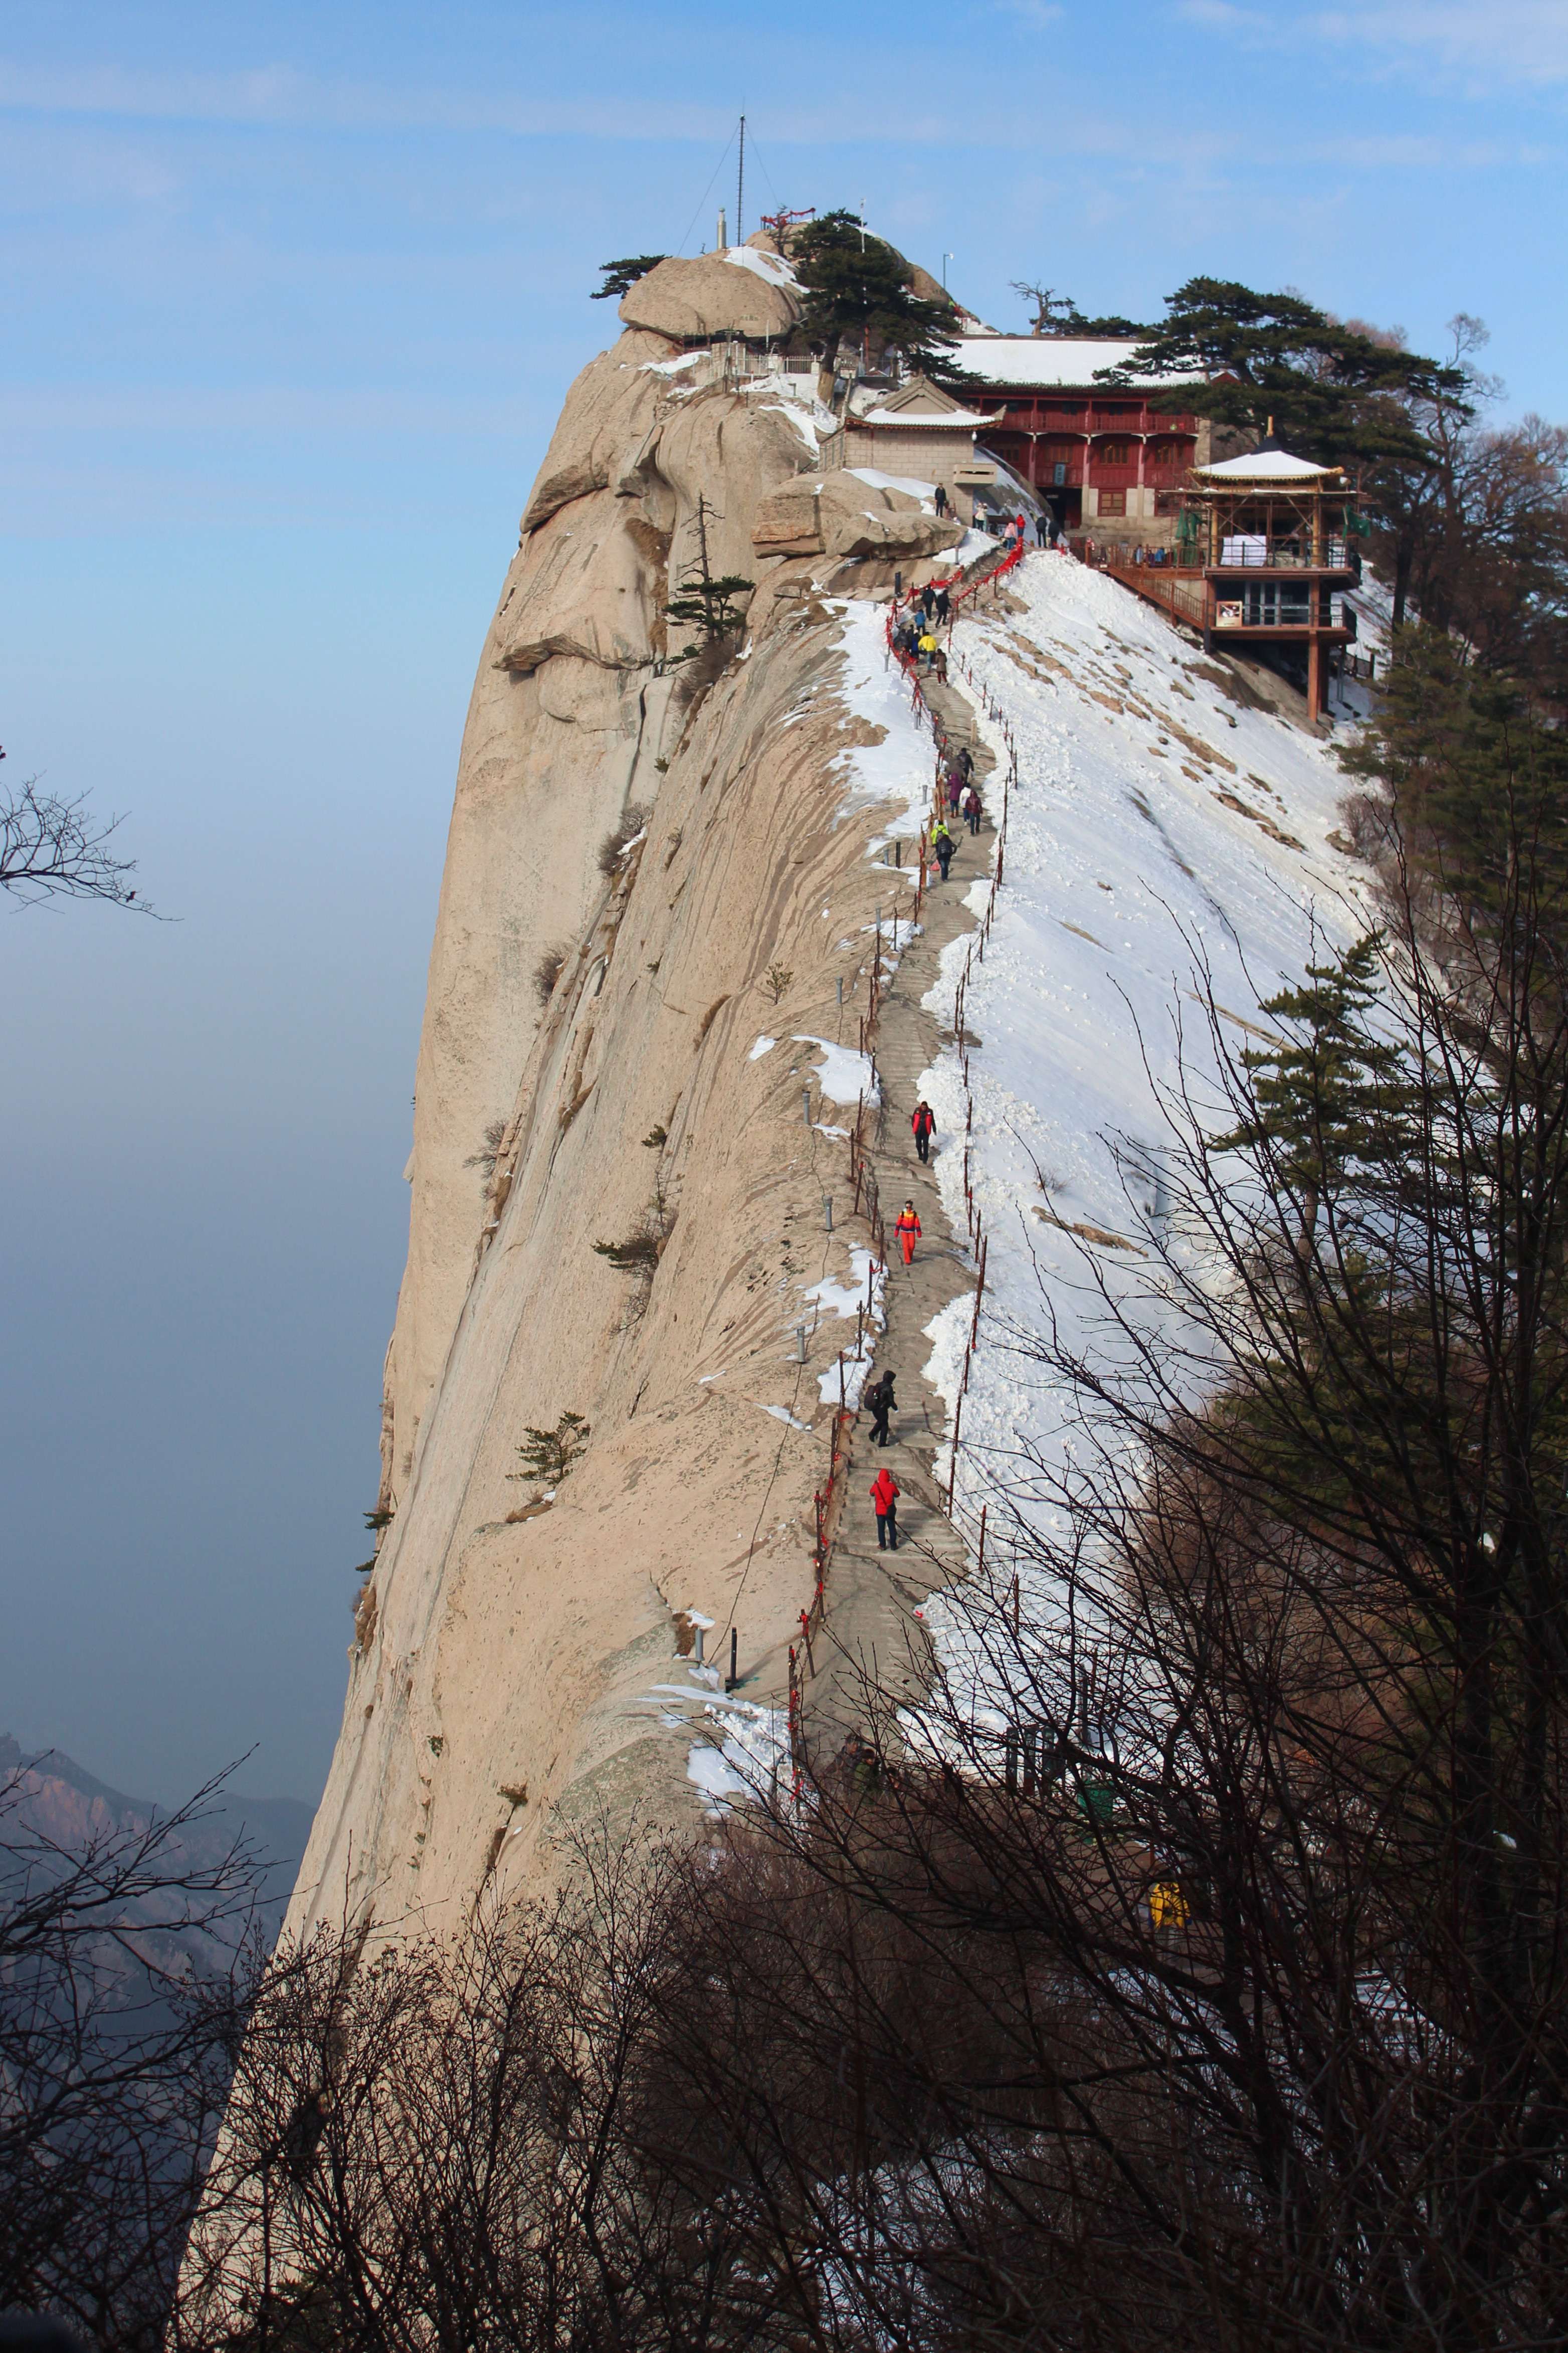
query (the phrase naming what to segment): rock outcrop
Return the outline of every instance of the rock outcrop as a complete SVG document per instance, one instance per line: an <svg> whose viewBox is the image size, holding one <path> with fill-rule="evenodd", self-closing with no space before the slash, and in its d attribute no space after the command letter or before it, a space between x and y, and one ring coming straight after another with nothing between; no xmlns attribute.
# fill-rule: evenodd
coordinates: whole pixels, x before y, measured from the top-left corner
<svg viewBox="0 0 1568 2353"><path fill-rule="evenodd" d="M912 494L842 471L798 476L771 491L759 501L750 538L759 555L826 554L839 559L870 556L907 560L930 557L958 543L963 526L950 517L939 517Z"/></svg>
<svg viewBox="0 0 1568 2353"><path fill-rule="evenodd" d="M812 471L813 413L772 386L698 389L665 330L685 331L656 278L697 302L717 279L730 325L779 314L766 276L716 260L652 272L627 333L577 377L540 473L479 662L458 772L417 1070L408 1260L385 1371L383 1502L393 1516L356 1614L342 1731L290 1915L301 1934L319 1917L456 1918L489 1883L512 1888L552 1868L557 1834L586 1812L694 1812L682 1739L647 1702L668 1668L672 1611L734 1614L752 1691L775 1698L808 1582L826 1407L790 1336L804 1282L853 1280L847 1236L823 1232L821 1194L842 1179L841 1111L801 1118L822 1039L840 1036L837 982L852 993L885 881L847 796L844 753L875 737L840 695L847 607L824 602L825 586L883 587L891 564L945 547L956 534L906 494ZM745 648L671 661L663 605L697 564L704 533L710 569L756 581ZM570 1411L586 1419L590 1443L552 1493L524 1477L519 1445ZM604 1245L637 1245L640 1272L616 1267ZM910 792L919 795L925 756L911 731Z"/></svg>
<svg viewBox="0 0 1568 2353"><path fill-rule="evenodd" d="M572 385L521 520L523 539L567 503L616 483L627 459L634 462L661 396L671 388L658 364L679 358L679 346L662 335L632 332L584 366Z"/></svg>
<svg viewBox="0 0 1568 2353"><path fill-rule="evenodd" d="M690 259L666 259L632 286L618 305L624 323L681 342L734 336L759 341L785 338L799 318L799 306L789 288L787 272L742 247L733 259L719 254Z"/></svg>

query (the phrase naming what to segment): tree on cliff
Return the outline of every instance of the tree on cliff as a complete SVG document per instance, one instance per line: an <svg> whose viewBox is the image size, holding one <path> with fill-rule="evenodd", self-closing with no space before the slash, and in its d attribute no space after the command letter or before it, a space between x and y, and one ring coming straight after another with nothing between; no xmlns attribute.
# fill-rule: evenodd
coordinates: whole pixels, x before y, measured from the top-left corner
<svg viewBox="0 0 1568 2353"><path fill-rule="evenodd" d="M908 282L908 266L890 245L867 233L858 216L843 208L827 213L801 230L795 248L795 267L804 293L799 331L825 369L832 367L842 341L857 344L865 358L871 336L911 363L951 375L957 336L952 307L915 294Z"/></svg>
<svg viewBox="0 0 1568 2353"><path fill-rule="evenodd" d="M623 297L637 280L648 274L659 262L670 257L660 254L625 258L600 265L605 282L589 299L600 300Z"/></svg>
<svg viewBox="0 0 1568 2353"><path fill-rule="evenodd" d="M711 574L708 540L708 519L712 511L700 492L696 518L699 556L684 572L676 594L667 600L664 609L667 621L702 631L700 643L689 643L681 652L666 657L672 662L687 660L738 634L745 618L734 599L754 588L754 582L741 575L715 575Z"/></svg>
<svg viewBox="0 0 1568 2353"><path fill-rule="evenodd" d="M86 795L71 799L40 790L36 777L0 796L0 888L28 902L57 896L96 899L150 913L153 911L132 881L137 862L115 855L110 844L121 820L116 817L101 822L89 814Z"/></svg>

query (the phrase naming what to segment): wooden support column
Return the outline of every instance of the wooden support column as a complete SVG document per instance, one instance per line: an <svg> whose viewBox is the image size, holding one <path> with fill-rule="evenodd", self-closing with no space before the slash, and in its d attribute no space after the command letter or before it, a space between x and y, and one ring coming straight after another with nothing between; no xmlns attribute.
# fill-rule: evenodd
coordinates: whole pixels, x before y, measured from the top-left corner
<svg viewBox="0 0 1568 2353"><path fill-rule="evenodd" d="M1308 677L1307 698L1309 723L1316 724L1322 708L1322 646L1314 625L1310 631L1308 649ZM1315 598L1318 593L1315 583L1311 593Z"/></svg>

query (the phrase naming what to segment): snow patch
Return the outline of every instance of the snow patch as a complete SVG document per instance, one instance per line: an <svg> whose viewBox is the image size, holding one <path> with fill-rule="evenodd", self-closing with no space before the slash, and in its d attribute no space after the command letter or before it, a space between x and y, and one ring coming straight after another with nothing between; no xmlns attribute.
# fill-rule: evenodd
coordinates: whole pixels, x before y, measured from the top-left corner
<svg viewBox="0 0 1568 2353"><path fill-rule="evenodd" d="M886 1270L877 1265L871 1251L858 1246L850 1249L852 1282L845 1285L829 1278L805 1291L804 1298L844 1320L853 1319L866 1305L869 1290L870 1306L856 1348L844 1352L842 1400L847 1409L857 1412L874 1358L874 1335L885 1328ZM818 1378L821 1403L837 1409L840 1402L840 1369L837 1360Z"/></svg>
<svg viewBox="0 0 1568 2353"><path fill-rule="evenodd" d="M822 1093L833 1103L847 1104L862 1098L867 1104L877 1104L880 1101L872 1058L816 1036L796 1035L792 1041L809 1045L820 1050L826 1058L817 1070Z"/></svg>
<svg viewBox="0 0 1568 2353"><path fill-rule="evenodd" d="M874 469L856 467L844 470L852 477L872 487L896 490L926 502L930 512L934 512L935 483L911 478L894 477Z"/></svg>
<svg viewBox="0 0 1568 2353"><path fill-rule="evenodd" d="M799 282L793 266L787 259L767 250L745 246L727 248L719 258L731 265L747 269L774 286L795 288Z"/></svg>
<svg viewBox="0 0 1568 2353"><path fill-rule="evenodd" d="M916 839L929 806L933 755L928 740L916 726L904 674L888 657L884 612L873 606L859 602L847 615L841 637L846 658L841 692L851 712L881 731L882 741L851 747L837 754L839 777L847 788L841 815L852 815L880 800L900 804L900 812L887 831L875 835L868 843L867 857L879 858L889 840Z"/></svg>
<svg viewBox="0 0 1568 2353"><path fill-rule="evenodd" d="M786 1408L776 1405L761 1405L759 1409L771 1417L786 1424L795 1430L809 1434L811 1425L799 1419Z"/></svg>
<svg viewBox="0 0 1568 2353"><path fill-rule="evenodd" d="M790 1787L790 1754L787 1714L733 1699L710 1703L706 1711L722 1729L719 1745L708 1740L694 1743L689 1751L688 1776L720 1810L727 1810L732 1801L776 1802L780 1790Z"/></svg>
<svg viewBox="0 0 1568 2353"><path fill-rule="evenodd" d="M776 400L760 404L764 410L773 410L784 415L795 428L805 447L815 458L819 452L819 436L825 430L834 430L833 421L829 418L825 426L821 420L826 417L826 413L792 401Z"/></svg>
<svg viewBox="0 0 1568 2353"><path fill-rule="evenodd" d="M759 1060L776 1046L777 1039L764 1035L758 1038L748 1054L748 1060L753 1062Z"/></svg>

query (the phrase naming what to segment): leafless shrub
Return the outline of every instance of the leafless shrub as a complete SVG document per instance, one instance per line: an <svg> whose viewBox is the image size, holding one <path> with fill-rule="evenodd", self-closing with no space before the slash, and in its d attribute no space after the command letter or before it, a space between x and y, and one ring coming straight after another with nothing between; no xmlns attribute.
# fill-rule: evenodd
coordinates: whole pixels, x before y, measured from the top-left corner
<svg viewBox="0 0 1568 2353"><path fill-rule="evenodd" d="M785 2299L751 2266L745 2224L710 2201L699 2209L658 2152L669 2136L665 2097L675 2085L660 2010L677 1963L670 1931L681 1913L680 1875L643 1844L636 1854L588 1850L579 1862L580 1893L548 1908L501 1914L485 1905L465 1941L417 1940L365 1956L355 1935L325 1935L277 1962L241 2058L227 2124L188 2263L182 2320L186 2341L381 2345L448 2341L563 2353L570 2348L739 2347ZM447 2316L440 2337L429 2338L430 2315Z"/></svg>
<svg viewBox="0 0 1568 2353"><path fill-rule="evenodd" d="M552 997L571 951L567 945L558 943L547 947L539 957L534 966L533 984L536 995L542 1006L546 1006Z"/></svg>
<svg viewBox="0 0 1568 2353"><path fill-rule="evenodd" d="M647 828L652 812L647 807L638 804L629 804L616 823L603 838L597 855L598 870L607 879L614 880L618 874L624 854L629 846Z"/></svg>
<svg viewBox="0 0 1568 2353"><path fill-rule="evenodd" d="M484 1140L480 1149L465 1159L464 1166L479 1168L486 1181L493 1175L505 1134L506 1122L498 1120L488 1124L484 1131Z"/></svg>
<svg viewBox="0 0 1568 2353"><path fill-rule="evenodd" d="M138 1827L99 1831L83 1849L64 1848L30 1820L26 1770L0 1775L0 2310L54 2311L93 2344L148 2353L163 2345L176 2272L259 1962L247 1936L258 1897L258 1865L251 1848L237 1840L210 1862L197 1859L216 1780L182 1810Z"/></svg>
<svg viewBox="0 0 1568 2353"><path fill-rule="evenodd" d="M792 985L795 976L793 969L775 960L763 975L763 984L775 1008Z"/></svg>

